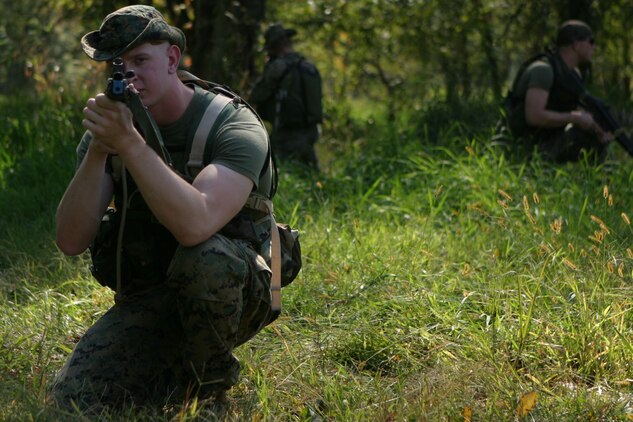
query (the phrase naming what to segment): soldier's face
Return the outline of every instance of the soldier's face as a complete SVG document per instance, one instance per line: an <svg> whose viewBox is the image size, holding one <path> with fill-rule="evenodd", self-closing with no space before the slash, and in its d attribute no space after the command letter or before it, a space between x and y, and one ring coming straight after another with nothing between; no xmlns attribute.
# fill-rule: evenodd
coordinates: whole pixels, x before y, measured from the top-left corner
<svg viewBox="0 0 633 422"><path fill-rule="evenodd" d="M178 48L166 42L155 44L145 43L123 54L122 57L124 63L125 71L134 71L134 77L127 81L133 84L135 89L139 91L140 96L145 106L150 107L162 99L164 92L164 88L168 85L166 80L170 74L176 71L179 58L175 55L173 50Z"/></svg>
<svg viewBox="0 0 633 422"><path fill-rule="evenodd" d="M592 58L595 48L595 40L592 38L587 38L586 40L576 41L574 44L574 48L579 58L580 64L587 64L591 62Z"/></svg>
<svg viewBox="0 0 633 422"><path fill-rule="evenodd" d="M269 47L267 51L268 51L268 56L272 59L276 58L282 55L282 53L284 49L284 45L283 40L278 40Z"/></svg>

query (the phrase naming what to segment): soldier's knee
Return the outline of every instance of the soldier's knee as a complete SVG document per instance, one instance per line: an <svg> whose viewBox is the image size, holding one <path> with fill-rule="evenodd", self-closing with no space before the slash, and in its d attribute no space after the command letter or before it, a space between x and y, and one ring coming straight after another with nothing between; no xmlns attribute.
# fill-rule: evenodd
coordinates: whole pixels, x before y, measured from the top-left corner
<svg viewBox="0 0 633 422"><path fill-rule="evenodd" d="M232 241L221 235L216 234L206 241L192 247L178 247L168 272L168 277L180 275L196 276L207 273L211 273L216 274L227 271L234 272L242 272L244 269L244 263Z"/></svg>
<svg viewBox="0 0 633 422"><path fill-rule="evenodd" d="M237 245L231 240L221 235L215 235L208 240L193 247L178 247L167 274L167 282L170 286L175 288L182 294L204 298L217 289L229 287L240 288L248 276L250 270Z"/></svg>

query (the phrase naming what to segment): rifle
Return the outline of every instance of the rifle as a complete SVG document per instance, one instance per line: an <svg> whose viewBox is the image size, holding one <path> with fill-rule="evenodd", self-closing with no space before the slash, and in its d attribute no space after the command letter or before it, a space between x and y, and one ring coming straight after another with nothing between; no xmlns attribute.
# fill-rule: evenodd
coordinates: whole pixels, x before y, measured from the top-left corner
<svg viewBox="0 0 633 422"><path fill-rule="evenodd" d="M633 142L625 133L621 131L621 126L612 115L608 106L605 102L596 97L592 96L584 87L580 77L577 72L567 70L571 74L571 78L564 78L564 86L573 93L578 94L578 104L592 115L597 124L606 132L612 132L616 140L630 156L633 156Z"/></svg>
<svg viewBox="0 0 633 422"><path fill-rule="evenodd" d="M112 63L112 71L111 75L108 79L105 94L112 100L124 102L132 112L134 120L140 129L147 143L159 156L167 164L172 167L171 157L166 149L157 125L147 109L141 101L139 93L129 89L127 79L134 78L134 71L130 70L124 74L123 62L121 58L115 58Z"/></svg>
<svg viewBox="0 0 633 422"><path fill-rule="evenodd" d="M608 105L598 98L595 97L585 91L579 98L579 102L582 107L593 115L595 121L604 131L613 133L617 141L630 156L633 156L633 142L625 133L621 131L621 127L610 112Z"/></svg>

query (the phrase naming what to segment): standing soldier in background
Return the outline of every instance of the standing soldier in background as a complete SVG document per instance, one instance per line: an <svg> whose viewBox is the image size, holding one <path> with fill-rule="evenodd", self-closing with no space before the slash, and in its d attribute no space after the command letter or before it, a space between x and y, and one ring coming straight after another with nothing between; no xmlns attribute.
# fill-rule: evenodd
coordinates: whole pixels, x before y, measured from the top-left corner
<svg viewBox="0 0 633 422"><path fill-rule="evenodd" d="M577 88L583 84L580 69L590 65L595 48L595 40L591 29L586 23L576 20L571 20L563 23L558 29L555 49L539 55L529 60L522 66L517 75L504 105L507 126L515 139L524 142L528 155L535 146L545 159L557 162L578 161L584 151L593 155L597 161L602 162L606 155L607 145L613 136L610 132L605 132L596 122L591 113L579 107L580 94Z"/></svg>
<svg viewBox="0 0 633 422"><path fill-rule="evenodd" d="M319 137L319 125L322 121L322 93L320 76L316 67L295 50L291 39L297 32L293 29L285 29L281 24L273 24L266 30L264 48L269 56L262 75L256 82L251 93L250 101L254 104L261 117L272 125L271 141L276 155L283 160L296 160L318 170L318 162L314 146Z"/></svg>

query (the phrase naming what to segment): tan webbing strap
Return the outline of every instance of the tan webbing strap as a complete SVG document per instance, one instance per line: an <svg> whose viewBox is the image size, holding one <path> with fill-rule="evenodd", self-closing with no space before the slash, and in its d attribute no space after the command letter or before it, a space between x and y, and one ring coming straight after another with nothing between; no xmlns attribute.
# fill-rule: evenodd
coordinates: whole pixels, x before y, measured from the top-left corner
<svg viewBox="0 0 633 422"><path fill-rule="evenodd" d="M271 281L271 309L274 311L281 311L281 252L279 232L277 228L275 219L271 211L270 215L271 219L271 268L272 272Z"/></svg>
<svg viewBox="0 0 633 422"><path fill-rule="evenodd" d="M271 289L271 309L274 311L281 311L281 247L279 234L273 212L273 202L267 198L251 195L248 199L245 205L246 207L267 213L270 217L271 227L271 269L272 273L270 291Z"/></svg>
<svg viewBox="0 0 633 422"><path fill-rule="evenodd" d="M274 311L281 311L281 247L279 234L273 212L273 204L271 200L267 198L254 195L250 195L245 205L246 207L264 212L270 216L271 226L271 249L270 253L271 261L271 309ZM195 133L191 148L187 167L191 176L195 177L199 171L203 168L204 150L208 136L217 118L224 108L233 99L221 94L217 94L208 106Z"/></svg>
<svg viewBox="0 0 633 422"><path fill-rule="evenodd" d="M224 108L233 99L221 94L217 94L209 104L202 118L194 136L189 157L187 167L194 178L203 167L204 152L208 136L217 118Z"/></svg>

